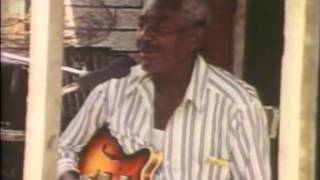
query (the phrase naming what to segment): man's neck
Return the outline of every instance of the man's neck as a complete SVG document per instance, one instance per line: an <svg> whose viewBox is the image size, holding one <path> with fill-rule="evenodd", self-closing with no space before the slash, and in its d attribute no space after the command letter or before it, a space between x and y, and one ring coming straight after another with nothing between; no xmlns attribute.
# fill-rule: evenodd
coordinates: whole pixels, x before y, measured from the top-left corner
<svg viewBox="0 0 320 180"><path fill-rule="evenodd" d="M195 61L193 58L185 61L180 61L186 63L181 63L181 65L177 66L178 68L160 75L151 75L151 77L155 87L154 112L154 122L156 128L164 130L167 126L167 124L175 110L183 100L184 97L191 78Z"/></svg>
<svg viewBox="0 0 320 180"><path fill-rule="evenodd" d="M187 63L180 66L179 69L172 70L172 71L165 74L157 75L152 75L152 80L154 84L156 93L169 95L171 94L184 93L188 86L192 76L193 68L195 61L196 60L191 60L193 61L188 61L191 63Z"/></svg>

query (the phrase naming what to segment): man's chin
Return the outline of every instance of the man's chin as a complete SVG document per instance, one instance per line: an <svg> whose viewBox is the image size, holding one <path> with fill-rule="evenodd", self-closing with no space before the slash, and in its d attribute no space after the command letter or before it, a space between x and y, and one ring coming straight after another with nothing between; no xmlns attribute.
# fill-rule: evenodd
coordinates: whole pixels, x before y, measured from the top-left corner
<svg viewBox="0 0 320 180"><path fill-rule="evenodd" d="M156 62L156 60L143 60L139 63L141 63L142 67L147 73L151 74L155 74L160 73L158 72L162 70L160 70L161 65L159 66Z"/></svg>
<svg viewBox="0 0 320 180"><path fill-rule="evenodd" d="M159 53L150 53L140 52L139 54L140 58L140 62L144 70L151 74L157 72L159 68L161 65L161 59Z"/></svg>

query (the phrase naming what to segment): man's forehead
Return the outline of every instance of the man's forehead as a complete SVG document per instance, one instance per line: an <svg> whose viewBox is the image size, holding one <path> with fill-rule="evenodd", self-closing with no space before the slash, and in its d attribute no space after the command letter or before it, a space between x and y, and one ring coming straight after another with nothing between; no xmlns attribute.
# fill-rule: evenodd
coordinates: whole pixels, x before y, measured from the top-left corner
<svg viewBox="0 0 320 180"><path fill-rule="evenodd" d="M157 9L180 9L180 8L182 4L182 0L147 0L144 5L144 9L148 9L152 8Z"/></svg>
<svg viewBox="0 0 320 180"><path fill-rule="evenodd" d="M145 19L159 20L159 21L168 19L169 18L175 18L179 16L179 12L171 9L156 10L152 9L146 9L144 10L143 10L140 16L140 20Z"/></svg>
<svg viewBox="0 0 320 180"><path fill-rule="evenodd" d="M151 19L162 20L173 17L177 17L177 16L181 15L181 11L180 11L179 7L176 7L175 4L170 3L162 4L163 2L160 4L157 2L161 0L151 0L150 2L145 5L141 12L140 19Z"/></svg>

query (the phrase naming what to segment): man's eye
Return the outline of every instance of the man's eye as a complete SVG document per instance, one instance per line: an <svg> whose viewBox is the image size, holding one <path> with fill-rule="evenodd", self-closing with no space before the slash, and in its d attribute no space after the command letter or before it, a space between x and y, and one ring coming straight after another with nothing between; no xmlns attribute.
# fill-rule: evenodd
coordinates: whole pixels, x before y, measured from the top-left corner
<svg viewBox="0 0 320 180"><path fill-rule="evenodd" d="M138 22L137 26L138 24L138 29L143 29L144 23L142 22Z"/></svg>
<svg viewBox="0 0 320 180"><path fill-rule="evenodd" d="M159 28L160 31L170 31L174 29L174 26L164 25L160 25Z"/></svg>
<svg viewBox="0 0 320 180"><path fill-rule="evenodd" d="M159 28L162 29L170 29L170 26L162 25L160 25Z"/></svg>

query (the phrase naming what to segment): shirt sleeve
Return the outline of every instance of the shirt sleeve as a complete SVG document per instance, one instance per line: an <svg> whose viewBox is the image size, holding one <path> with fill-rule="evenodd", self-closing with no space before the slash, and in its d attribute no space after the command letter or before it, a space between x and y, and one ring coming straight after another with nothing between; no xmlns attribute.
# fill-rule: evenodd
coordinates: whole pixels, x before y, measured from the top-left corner
<svg viewBox="0 0 320 180"><path fill-rule="evenodd" d="M234 117L233 122L232 150L231 155L231 173L234 180L270 180L271 176L270 171L270 157L269 140L268 131L267 120L264 109L260 102L257 100L251 103L247 106L243 107L240 111L238 111Z"/></svg>
<svg viewBox="0 0 320 180"><path fill-rule="evenodd" d="M104 83L99 85L90 93L85 102L77 114L62 134L60 138L58 151L59 157L57 166L58 176L59 178L65 171L74 171L79 172L78 167L78 161L79 159L78 154L87 143L99 127L101 127L106 119L107 107L107 100L108 84Z"/></svg>

